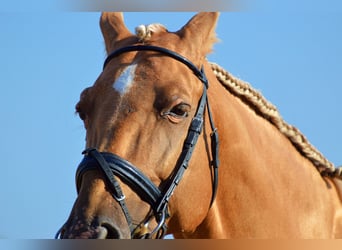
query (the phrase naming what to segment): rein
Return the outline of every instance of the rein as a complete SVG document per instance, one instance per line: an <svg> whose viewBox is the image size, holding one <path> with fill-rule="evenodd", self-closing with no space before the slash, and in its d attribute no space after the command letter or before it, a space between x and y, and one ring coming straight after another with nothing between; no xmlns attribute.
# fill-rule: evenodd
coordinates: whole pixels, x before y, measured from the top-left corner
<svg viewBox="0 0 342 250"><path fill-rule="evenodd" d="M120 48L109 54L104 63L103 69L114 58L124 53L135 51L152 51L159 52L172 58L186 65L197 77L204 85L203 92L198 105L197 110L190 124L187 135L184 141L182 151L178 159L178 164L164 184L162 189L158 187L136 167L126 160L114 154L106 152L100 152L94 148L89 148L84 151L85 156L79 165L76 172L76 180L77 192L79 190L83 175L86 171L100 169L104 175L108 186L114 199L119 203L125 216L130 229L132 238L152 238L155 234L155 238L163 238L167 230L166 220L169 216L168 209L168 203L176 187L181 180L191 158L193 150L202 131L204 121L203 117L206 106L212 131L211 135L211 144L212 160L211 164L212 170L212 196L210 206L211 207L215 199L218 185L218 174L219 158L218 154L219 140L217 130L214 125L212 114L208 100L207 93L207 89L209 86L207 78L204 72L203 67L199 70L192 62L175 52L161 47L145 45L137 45ZM149 204L151 208L151 212L142 223L135 228L125 202L125 197L117 180L116 177L130 187L141 199ZM154 217L158 225L150 232L148 232L148 226L153 217ZM63 228L56 233L56 239L60 236Z"/></svg>

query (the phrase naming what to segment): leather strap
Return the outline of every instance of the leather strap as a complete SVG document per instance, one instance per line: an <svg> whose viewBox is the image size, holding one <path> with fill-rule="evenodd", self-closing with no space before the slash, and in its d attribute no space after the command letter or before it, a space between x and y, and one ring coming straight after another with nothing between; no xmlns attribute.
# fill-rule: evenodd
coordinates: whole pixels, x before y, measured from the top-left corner
<svg viewBox="0 0 342 250"><path fill-rule="evenodd" d="M208 81L205 75L203 70L199 70L193 63L186 58L175 52L165 48L156 46L148 45L133 45L131 46L123 47L114 51L108 55L103 65L103 69L105 69L106 65L114 58L122 54L127 52L138 51L153 51L162 53L167 55L181 62L186 65L189 69L191 69L196 76L205 84L206 88L208 88Z"/></svg>
<svg viewBox="0 0 342 250"><path fill-rule="evenodd" d="M147 178L140 170L135 167L129 162L125 160L118 156L111 153L101 152L102 158L107 162L107 166L110 170L111 174L116 176L138 194L140 198L146 202L152 207L157 203L161 195L161 191L156 187L154 183ZM76 177L76 182L77 190L79 190L81 182L81 178L84 172L91 170L96 170L100 167L98 166L99 162L87 153L77 168ZM95 151L97 149L91 149Z"/></svg>
<svg viewBox="0 0 342 250"><path fill-rule="evenodd" d="M184 142L182 151L177 163L178 168L174 170L173 175L169 179L169 183L167 187L163 193L163 196L158 205L157 210L159 213L166 209L168 202L174 191L174 190L179 183L182 178L184 173L187 168L193 152L194 147L196 144L203 127L203 114L206 102L206 88L204 88L202 96L198 106L197 112L190 125L187 136Z"/></svg>
<svg viewBox="0 0 342 250"><path fill-rule="evenodd" d="M115 176L112 172L108 163L104 158L102 154L98 152L95 148L89 148L82 152L92 157L97 161L98 165L102 171L106 178L105 178L109 183L108 187L111 188L111 193L113 197L120 205L125 216L128 225L131 231L135 228L133 228L132 220L125 202L125 197L120 186L120 183L116 180Z"/></svg>

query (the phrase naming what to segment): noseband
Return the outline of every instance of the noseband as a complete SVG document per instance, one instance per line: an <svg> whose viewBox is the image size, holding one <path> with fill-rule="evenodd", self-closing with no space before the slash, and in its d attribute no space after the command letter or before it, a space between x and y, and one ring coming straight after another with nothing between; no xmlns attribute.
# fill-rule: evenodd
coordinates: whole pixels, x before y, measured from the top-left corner
<svg viewBox="0 0 342 250"><path fill-rule="evenodd" d="M203 69L199 70L192 62L177 53L161 47L145 45L135 45L121 48L113 52L106 58L103 68L114 58L124 53L134 51L150 51L159 52L176 60L186 65L197 77L204 85L203 92L198 105L196 113L193 118L188 130L187 136L184 142L183 147L175 168L168 179L163 183L162 187L158 187L136 167L126 160L114 154L106 152L100 152L94 148L89 148L84 151L85 156L79 165L76 174L76 179L77 191L79 191L83 174L87 171L92 170L100 170L104 175L109 189L113 197L120 205L130 228L132 238L163 238L166 232L166 220L169 216L168 209L168 202L174 190L182 178L190 160L195 146L203 127L203 116L206 105L212 131L211 135L212 169L212 195L210 207L215 199L218 183L218 168L219 164L218 151L218 147L219 143L217 129L215 128L207 96L208 81ZM141 199L150 205L151 211L142 223L137 227L133 226L131 217L125 203L125 197L118 181L116 177L131 188ZM151 232L147 232L147 227L153 216L158 224ZM56 233L56 239L60 236L64 226ZM142 228L144 233L138 231Z"/></svg>

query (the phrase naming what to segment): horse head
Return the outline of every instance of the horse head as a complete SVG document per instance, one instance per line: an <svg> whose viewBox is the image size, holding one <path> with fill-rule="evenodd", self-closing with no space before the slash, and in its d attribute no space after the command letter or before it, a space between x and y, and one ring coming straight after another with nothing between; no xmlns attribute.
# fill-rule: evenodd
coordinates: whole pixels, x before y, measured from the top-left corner
<svg viewBox="0 0 342 250"><path fill-rule="evenodd" d="M86 128L86 147L85 156L77 171L77 185L78 195L68 220L60 232L61 238L154 238L161 237L166 231L166 225L171 233L175 231L193 231L207 215L213 197L212 184L212 152L209 135L211 124L206 115L206 97L207 79L214 77L211 72L205 75L210 67L205 59L216 39L214 31L218 13L199 13L177 32L169 32L161 25L138 26L134 35L125 27L122 13L102 13L100 23L108 56L102 72L92 87L86 88L82 93L76 109Z"/></svg>

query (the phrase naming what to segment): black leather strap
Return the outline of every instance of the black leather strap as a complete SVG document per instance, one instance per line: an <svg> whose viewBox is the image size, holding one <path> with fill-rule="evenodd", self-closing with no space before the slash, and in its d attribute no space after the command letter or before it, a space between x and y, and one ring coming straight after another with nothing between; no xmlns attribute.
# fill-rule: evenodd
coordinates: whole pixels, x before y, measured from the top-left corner
<svg viewBox="0 0 342 250"><path fill-rule="evenodd" d="M169 180L169 183L163 192L163 196L159 203L157 208L157 212L161 212L166 209L168 202L174 191L174 190L179 183L182 178L184 173L187 168L192 155L193 151L203 127L203 115L206 102L206 96L207 98L206 89L204 87L202 96L200 100L196 114L193 119L190 125L187 136L184 142L182 151L177 163L177 167L174 171L173 174Z"/></svg>
<svg viewBox="0 0 342 250"><path fill-rule="evenodd" d="M153 207L160 198L161 194L160 190L155 186L153 182L148 179L140 170L135 167L129 162L116 155L109 153L101 152L103 159L107 162L111 175L117 176L127 185L135 192L139 195L139 197ZM83 159L79 165L76 172L76 182L77 190L79 190L83 173L89 170L95 170L99 169L99 165L97 160L92 157L94 156L87 154Z"/></svg>
<svg viewBox="0 0 342 250"><path fill-rule="evenodd" d="M82 153L90 156L97 161L99 168L102 172L105 175L106 179L109 183L108 187L111 188L111 193L114 199L120 204L128 225L131 231L134 230L131 217L130 216L128 209L125 202L125 197L122 191L120 184L116 179L114 174L112 172L110 167L108 163L101 153L100 153L94 148L88 148Z"/></svg>
<svg viewBox="0 0 342 250"><path fill-rule="evenodd" d="M211 135L211 141L212 165L212 171L213 169L212 178L212 196L210 204L210 208L211 207L216 197L218 186L219 177L218 174L218 168L220 164L219 155L219 140L218 131L214 124L214 122L211 110L208 99L207 100L207 107L209 119L212 131Z"/></svg>
<svg viewBox="0 0 342 250"><path fill-rule="evenodd" d="M118 49L109 54L105 61L103 65L103 69L105 69L106 65L114 58L122 54L127 52L138 51L153 51L162 53L167 55L181 62L191 69L196 76L205 84L206 88L208 88L208 81L204 73L203 69L199 70L193 63L186 58L179 54L175 52L165 48L156 46L148 45L132 45L134 46L129 46Z"/></svg>

